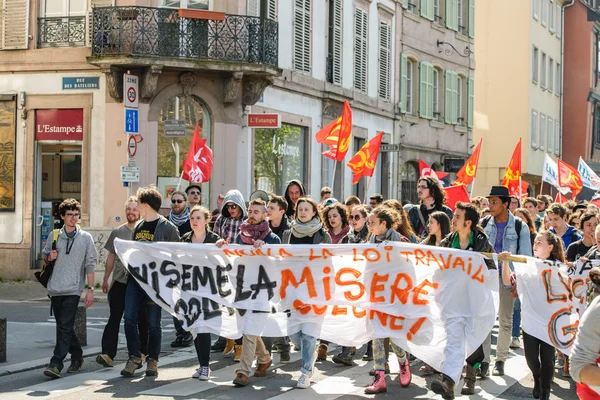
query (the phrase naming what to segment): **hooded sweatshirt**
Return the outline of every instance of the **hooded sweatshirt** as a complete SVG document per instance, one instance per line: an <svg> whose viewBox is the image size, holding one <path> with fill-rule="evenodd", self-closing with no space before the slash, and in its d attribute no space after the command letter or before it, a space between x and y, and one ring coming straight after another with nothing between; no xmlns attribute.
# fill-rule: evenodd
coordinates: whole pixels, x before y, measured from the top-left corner
<svg viewBox="0 0 600 400"><path fill-rule="evenodd" d="M582 237L578 231L573 226L567 225L568 227L565 233L561 238L562 238L565 250L570 246L570 244L574 242L582 239ZM554 228L553 227L549 229L552 233L556 234L556 232Z"/></svg>
<svg viewBox="0 0 600 400"><path fill-rule="evenodd" d="M68 238L64 230L64 227L60 229L56 245L58 252L53 271L47 286L49 296L80 296L84 288L86 280L86 274L94 272L95 264L97 260L97 253L92 235L84 231L77 224L74 238ZM48 240L42 252L44 256L48 255L52 249L52 240Z"/></svg>
<svg viewBox="0 0 600 400"><path fill-rule="evenodd" d="M295 212L295 205L292 201L288 194L288 190L291 185L295 185L300 187L301 197L303 197L306 195L306 191L302 183L297 179L292 179L287 185L285 190L285 194L284 196L288 204L288 208L285 214L289 217L293 217L293 216Z"/></svg>
<svg viewBox="0 0 600 400"><path fill-rule="evenodd" d="M229 243L234 243L239 233L239 228L243 221L247 219L247 210L243 196L240 191L234 189L227 192L223 201L222 206L221 213L215 222L213 231L222 238L225 239L229 238ZM236 219L232 218L226 205L229 203L235 204L242 209L242 215Z"/></svg>

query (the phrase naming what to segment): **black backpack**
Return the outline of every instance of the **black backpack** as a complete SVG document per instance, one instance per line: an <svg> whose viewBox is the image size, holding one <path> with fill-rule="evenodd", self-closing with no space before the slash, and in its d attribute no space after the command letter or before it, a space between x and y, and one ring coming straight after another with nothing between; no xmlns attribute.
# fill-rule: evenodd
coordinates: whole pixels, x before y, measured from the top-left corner
<svg viewBox="0 0 600 400"><path fill-rule="evenodd" d="M521 219L517 217L513 217L515 218L515 228L517 235L517 254L520 254L520 233L522 229L522 225L523 223ZM492 216L487 216L480 221L480 227L485 228L489 222L491 220Z"/></svg>
<svg viewBox="0 0 600 400"><path fill-rule="evenodd" d="M34 275L36 278L43 286L47 288L48 283L53 271L56 259L43 266L41 271L34 272ZM52 242L52 250L56 250L56 246L59 230L55 229L52 234L53 241Z"/></svg>

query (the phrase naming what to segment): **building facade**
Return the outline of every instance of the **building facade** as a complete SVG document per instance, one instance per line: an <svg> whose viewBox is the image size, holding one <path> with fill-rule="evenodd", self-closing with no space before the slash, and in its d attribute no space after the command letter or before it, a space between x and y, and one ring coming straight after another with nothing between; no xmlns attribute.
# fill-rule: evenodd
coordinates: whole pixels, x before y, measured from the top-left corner
<svg viewBox="0 0 600 400"><path fill-rule="evenodd" d="M564 17L565 23L564 99L564 137L569 139L563 141L563 160L572 165L577 166L580 157L598 172L600 168L600 45L600 2L591 0L587 1L575 0L565 7Z"/></svg>
<svg viewBox="0 0 600 400"><path fill-rule="evenodd" d="M474 195L488 194L490 186L500 183L518 140L522 139L522 177L529 185L530 194L539 193L545 154L550 154L553 158L560 157L562 149L562 117L563 33L563 0L508 0L500 2L481 2L476 11L478 45L481 51L476 54L475 127L475 139L484 138L474 191ZM506 29L505 21L511 21L510 29Z"/></svg>

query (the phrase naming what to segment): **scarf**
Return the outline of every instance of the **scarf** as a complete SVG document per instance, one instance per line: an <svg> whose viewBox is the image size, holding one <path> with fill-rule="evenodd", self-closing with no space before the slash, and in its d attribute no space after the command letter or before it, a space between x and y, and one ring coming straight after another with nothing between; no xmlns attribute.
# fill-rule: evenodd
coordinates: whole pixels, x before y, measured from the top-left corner
<svg viewBox="0 0 600 400"><path fill-rule="evenodd" d="M375 237L376 243L380 243L387 240L392 236L395 231L391 228L390 228L382 235L376 235Z"/></svg>
<svg viewBox="0 0 600 400"><path fill-rule="evenodd" d="M257 240L263 240L272 232L270 227L268 221L264 220L264 221L258 224L254 225L247 222L242 223L240 227L240 232L239 236L243 243L248 244L253 244Z"/></svg>
<svg viewBox="0 0 600 400"><path fill-rule="evenodd" d="M369 232L368 225L366 222L364 226L359 232L357 232L352 229L348 234L348 243L355 244L361 243L365 243L367 240Z"/></svg>
<svg viewBox="0 0 600 400"><path fill-rule="evenodd" d="M343 237L347 235L350 230L350 226L346 225L338 234L333 233L333 230L329 231L328 232L331 238L332 242L332 244L337 244L341 241Z"/></svg>
<svg viewBox="0 0 600 400"><path fill-rule="evenodd" d="M322 228L322 224L318 218L314 217L312 220L306 223L303 223L296 219L293 220L290 225L291 233L297 238L303 238L308 236L312 236L318 231Z"/></svg>
<svg viewBox="0 0 600 400"><path fill-rule="evenodd" d="M178 227L185 223L190 218L189 209L187 206L186 209L180 214L176 214L171 210L168 218L170 222L171 222Z"/></svg>

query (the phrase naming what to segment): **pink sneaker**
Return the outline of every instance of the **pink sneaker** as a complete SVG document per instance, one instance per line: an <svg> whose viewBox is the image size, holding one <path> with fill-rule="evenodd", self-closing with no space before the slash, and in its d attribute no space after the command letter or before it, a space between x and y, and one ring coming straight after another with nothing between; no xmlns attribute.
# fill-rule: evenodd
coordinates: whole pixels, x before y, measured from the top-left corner
<svg viewBox="0 0 600 400"><path fill-rule="evenodd" d="M400 383L402 387L407 387L410 385L412 377L408 360L408 358L406 358L404 362L400 363L400 370L399 377Z"/></svg>
<svg viewBox="0 0 600 400"><path fill-rule="evenodd" d="M385 379L385 371L375 371L374 379L370 386L365 389L365 394L375 394L379 393L386 392L387 390Z"/></svg>

